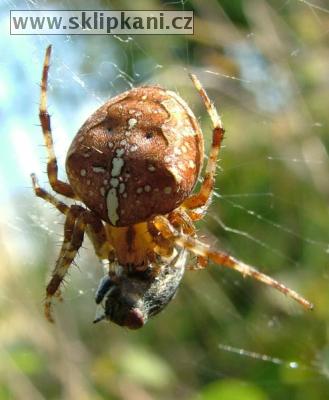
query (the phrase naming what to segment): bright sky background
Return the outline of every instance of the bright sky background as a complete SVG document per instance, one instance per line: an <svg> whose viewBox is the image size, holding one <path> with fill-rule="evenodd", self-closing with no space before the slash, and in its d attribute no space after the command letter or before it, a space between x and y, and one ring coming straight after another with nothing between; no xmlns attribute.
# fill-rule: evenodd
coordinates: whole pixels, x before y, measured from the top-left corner
<svg viewBox="0 0 329 400"><path fill-rule="evenodd" d="M80 62L86 63L86 58L81 37L74 37L70 39L64 36L10 36L9 31L9 7L2 3L0 10L0 50L1 54L0 69L0 112L2 122L0 156L0 201L7 201L17 192L27 191L31 194L30 173L37 172L41 182L46 181L45 168L46 153L43 144L41 129L38 125L38 107L40 91L39 87L41 76L43 59L45 50L49 44L53 44L53 51L49 76L49 89L48 98L49 110L52 116L52 123L57 157L61 166L65 164L65 153L73 136L87 117L102 103L103 99L97 97L96 87L88 87L88 80L93 85L97 85L97 77L92 83L92 73L81 78L78 74ZM15 2L15 8L19 8L19 2ZM73 44L75 52L70 52ZM81 60L76 56L81 53ZM25 8L28 3L22 2ZM71 95L67 98L68 91ZM81 51L75 51L80 47Z"/></svg>

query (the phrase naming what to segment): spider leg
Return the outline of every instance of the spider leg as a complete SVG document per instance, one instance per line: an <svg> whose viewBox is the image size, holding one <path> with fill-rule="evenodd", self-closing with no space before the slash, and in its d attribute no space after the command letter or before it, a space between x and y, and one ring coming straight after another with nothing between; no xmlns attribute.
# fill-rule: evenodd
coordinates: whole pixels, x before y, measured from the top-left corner
<svg viewBox="0 0 329 400"><path fill-rule="evenodd" d="M215 182L215 178L217 159L218 155L224 135L224 131L221 119L203 87L198 79L194 74L189 74L204 103L213 125L212 144L208 160L206 166L205 174L199 192L191 196L183 202L183 206L192 210L198 209L199 210L189 212L191 219L196 220L201 219L210 203Z"/></svg>
<svg viewBox="0 0 329 400"><path fill-rule="evenodd" d="M41 93L39 111L39 117L42 129L44 140L46 146L48 158L47 167L47 171L50 184L54 191L60 194L70 198L77 198L70 185L58 179L58 169L56 156L54 150L51 127L50 115L48 114L47 107L47 91L48 77L49 65L51 50L51 46L48 46L45 56L41 84Z"/></svg>
<svg viewBox="0 0 329 400"><path fill-rule="evenodd" d="M108 257L109 251L112 247L109 242L109 238L108 238L104 227L100 220L99 220L93 215L94 221L92 225L94 229L90 229L87 226L86 232L89 238L93 244L95 251L97 255L100 259L107 259ZM35 174L31 174L33 188L35 192L36 196L42 198L53 205L61 212L66 215L74 207L76 216L77 216L83 211L87 211L82 207L77 205L73 205L70 207L58 200L52 195L44 189L39 186L37 178Z"/></svg>
<svg viewBox="0 0 329 400"><path fill-rule="evenodd" d="M168 215L168 219L171 224L175 227L178 227L184 234L192 236L195 236L196 232L193 222L193 221L189 214L185 209L181 207L174 210Z"/></svg>
<svg viewBox="0 0 329 400"><path fill-rule="evenodd" d="M64 229L64 238L59 256L58 257L54 269L52 273L52 277L46 288L46 297L44 306L45 316L50 322L54 322L51 311L52 297L58 293L59 287L73 260L76 253L81 246L83 237L83 231L76 229L76 221L78 217L72 209L70 208L67 214Z"/></svg>
<svg viewBox="0 0 329 400"><path fill-rule="evenodd" d="M158 216L153 220L156 227L162 234L162 235L168 239L172 239L179 247L187 249L191 252L200 257L214 262L225 267L238 271L244 276L249 276L267 285L272 287L293 299L306 308L311 309L313 308L313 304L308 301L298 294L298 293L272 278L267 275L262 273L255 268L238 260L224 252L211 250L208 246L197 239L178 232L169 222L165 217Z"/></svg>
<svg viewBox="0 0 329 400"><path fill-rule="evenodd" d="M169 213L168 218L169 222L175 227L179 226L179 231L182 231L186 235L196 237L196 231L195 227L193 223L193 219L190 214L191 213L186 212L183 208L179 208ZM208 260L200 256L196 256L196 259L191 264L186 266L187 269L193 270L206 268L208 264Z"/></svg>
<svg viewBox="0 0 329 400"><path fill-rule="evenodd" d="M167 257L171 255L173 251L173 245L172 241L164 237L155 226L151 219L148 223L148 231L156 245L153 250L156 254L165 257ZM191 219L187 213L183 208L178 208L169 213L168 218L171 224L179 230L186 234L194 236L195 234L195 229L193 223Z"/></svg>
<svg viewBox="0 0 329 400"><path fill-rule="evenodd" d="M39 186L38 180L35 174L33 172L31 175L33 189L35 193L36 196L42 198L53 205L62 213L66 215L67 215L70 209L71 208L64 203L58 200L51 194L44 189Z"/></svg>
<svg viewBox="0 0 329 400"><path fill-rule="evenodd" d="M64 228L64 239L60 253L55 265L51 278L46 289L45 314L47 319L51 322L53 322L52 312L51 314L52 299L56 294L66 274L83 242L84 235L85 231L91 239L96 253L100 259L108 257L108 251L110 246L107 240L106 232L102 223L97 217L88 210L73 208L75 206L72 206L67 215Z"/></svg>
<svg viewBox="0 0 329 400"><path fill-rule="evenodd" d="M107 259L112 248L107 236L103 223L93 214L82 207L77 205L68 206L62 202L57 200L55 197L39 186L36 175L31 174L33 188L37 196L42 198L56 207L61 212L66 215L64 227L64 238L60 253L53 271L51 280L47 286L47 292L45 304L45 314L47 319L52 323L51 307L52 297L59 295L59 287L75 256L82 243L84 232L86 232L92 243L96 254L100 259Z"/></svg>

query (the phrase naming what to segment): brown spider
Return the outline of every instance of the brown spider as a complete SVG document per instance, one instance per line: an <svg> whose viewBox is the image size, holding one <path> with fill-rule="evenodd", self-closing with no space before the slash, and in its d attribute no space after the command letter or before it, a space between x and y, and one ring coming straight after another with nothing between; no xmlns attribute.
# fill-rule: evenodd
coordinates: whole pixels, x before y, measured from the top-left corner
<svg viewBox="0 0 329 400"><path fill-rule="evenodd" d="M195 268L205 268L210 260L225 267L239 271L244 276L250 276L278 290L294 299L306 308L312 308L312 304L287 287L252 267L223 252L212 250L205 244L198 240L193 222L202 219L210 202L214 186L217 159L224 133L220 117L195 75L190 76L204 103L213 125L212 144L200 190L195 194L191 194L200 172L204 155L202 132L193 113L185 102L175 93L156 86L139 87L123 93L109 100L87 119L73 140L66 159L66 170L70 184L58 180L57 162L53 147L50 119L47 109L47 84L51 45L46 49L41 85L41 97L39 115L48 155L47 171L50 184L54 191L69 198L78 200L86 206L78 205L68 206L40 187L33 173L32 180L35 194L53 205L66 216L62 248L46 290L45 315L49 321L53 321L51 310L52 298L59 293L61 283L81 246L85 231L90 238L99 259L108 261L108 273L101 281L96 294L96 301L101 310L94 322L106 319L132 329L140 328L147 322L148 318L160 312L175 294L183 275L188 253L197 255Z"/></svg>

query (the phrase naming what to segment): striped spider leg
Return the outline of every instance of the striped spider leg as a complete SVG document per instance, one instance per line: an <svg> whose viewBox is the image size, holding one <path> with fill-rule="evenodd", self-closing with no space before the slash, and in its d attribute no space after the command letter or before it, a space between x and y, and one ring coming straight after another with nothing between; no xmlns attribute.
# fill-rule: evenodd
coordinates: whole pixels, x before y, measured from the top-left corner
<svg viewBox="0 0 329 400"><path fill-rule="evenodd" d="M90 211L78 205L67 206L45 190L39 186L36 176L32 173L32 184L36 195L53 205L58 210L66 216L64 227L64 236L63 243L49 282L46 288L46 296L44 308L45 315L49 322L53 322L52 312L51 308L52 304L52 298L58 295L60 286L64 279L76 255L82 244L85 231L87 233L93 245L96 254L100 260L107 259L110 250L110 246L108 240L102 221Z"/></svg>
<svg viewBox="0 0 329 400"><path fill-rule="evenodd" d="M51 307L52 297L59 294L59 288L76 254L82 243L84 231L88 225L90 231L89 235L94 245L95 251L99 256L103 255L100 247L106 242L106 235L101 221L90 211L80 206L74 205L70 207L55 198L55 197L39 186L36 175L32 173L32 183L35 194L53 205L62 213L66 216L64 228L64 237L63 244L49 283L46 290L45 311L46 318L52 322ZM51 52L51 46L49 46L46 51L43 67L41 86L41 93L39 111L39 117L40 121L48 157L47 166L47 172L50 185L54 191L68 198L76 199L77 197L69 184L58 179L58 166L53 144L50 116L47 109L47 91L49 64Z"/></svg>
<svg viewBox="0 0 329 400"><path fill-rule="evenodd" d="M43 67L42 77L41 84L41 93L39 111L39 117L40 121L48 157L47 166L47 171L49 182L53 190L58 193L66 197L76 199L77 197L69 184L62 181L58 179L58 168L56 156L54 150L51 126L51 121L50 116L47 109L47 96L48 76L49 66L51 51L51 46L48 46L45 56Z"/></svg>
<svg viewBox="0 0 329 400"><path fill-rule="evenodd" d="M197 266L203 268L207 266L209 259L219 265L238 271L244 276L249 276L270 286L290 297L295 300L307 309L312 309L314 305L298 294L298 293L272 278L262 273L255 268L238 260L226 253L221 251L213 251L205 244L200 241L194 236L186 234L183 229L176 229L179 223L175 225L170 223L166 218L160 216L155 219L154 224L159 231L167 239L171 239L178 247L187 249L197 256ZM221 119L203 87L196 76L191 73L191 78L204 103L213 125L213 129L212 144L203 180L199 192L185 200L182 206L182 212L179 208L176 212L176 222L177 220L177 214L181 213L180 217L180 221L181 226L188 224L191 226L191 221L202 219L211 200L212 195L215 182L216 164L218 155L224 135L224 131Z"/></svg>

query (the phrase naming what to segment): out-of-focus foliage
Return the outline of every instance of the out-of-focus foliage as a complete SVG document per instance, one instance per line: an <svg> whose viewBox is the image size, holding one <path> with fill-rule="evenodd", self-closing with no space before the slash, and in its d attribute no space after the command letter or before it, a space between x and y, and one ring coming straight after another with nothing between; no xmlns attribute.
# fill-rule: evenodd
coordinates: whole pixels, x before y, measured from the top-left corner
<svg viewBox="0 0 329 400"><path fill-rule="evenodd" d="M102 273L88 241L76 261L80 269L73 267L64 292L64 302L56 305L56 325L51 325L44 320L42 310L45 283L59 250L63 218L24 187L10 195L10 202L3 203L0 229L1 243L0 296L0 399L120 399L133 400L165 399L222 400L308 399L327 400L329 391L329 362L328 321L329 315L328 240L329 53L328 43L329 7L325 1L317 1L318 8L305 1L216 1L158 2L150 0L133 5L145 9L195 9L195 34L189 37L171 36L140 36L129 39L112 37L32 37L41 71L42 56L47 43L54 43L49 95L55 121L63 118L70 139L78 128L76 116L82 109L87 117L86 103L92 98L104 99L128 88L128 84L157 83L180 92L199 117L209 146L210 123L200 100L187 76L186 69L196 72L221 113L227 132L218 175L216 195L207 217L199 225L201 238L215 247L224 249L281 280L315 303L314 312L306 312L290 300L268 288L213 265L206 271L187 272L177 296L164 312L151 321L141 330L132 332L106 323L92 324L95 308L93 296ZM25 80L15 87L21 94L26 105L32 103L37 124L38 78L25 76ZM82 9L88 2L49 2L27 1L21 4L35 9L50 8ZM103 2L94 8L131 8L131 1ZM17 52L17 62L22 67L31 61ZM41 135L39 127L25 126L31 135ZM6 117L19 120L20 115L15 108Z"/></svg>

